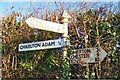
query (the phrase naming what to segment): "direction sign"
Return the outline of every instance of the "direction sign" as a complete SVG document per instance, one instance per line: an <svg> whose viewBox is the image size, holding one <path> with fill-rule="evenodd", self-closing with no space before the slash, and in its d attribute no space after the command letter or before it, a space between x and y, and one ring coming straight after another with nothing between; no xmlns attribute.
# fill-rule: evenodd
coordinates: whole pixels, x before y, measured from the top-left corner
<svg viewBox="0 0 120 80"><path fill-rule="evenodd" d="M51 31L59 33L64 33L65 31L63 25L63 24L56 23L52 22L39 19L37 18L32 17L28 18L27 20L25 20L27 24L31 27L40 29L44 30Z"/></svg>
<svg viewBox="0 0 120 80"><path fill-rule="evenodd" d="M70 56L71 63L73 64L86 63L95 63L95 59L97 56L97 48L84 48L86 49L81 49L73 50L73 52ZM101 63L102 62L106 56L108 54L101 48L100 48L99 52L100 58Z"/></svg>
<svg viewBox="0 0 120 80"><path fill-rule="evenodd" d="M57 39L55 40L51 40L45 41L35 42L22 44L19 44L19 51L29 51L34 50L45 49L58 48L63 47L64 43L64 40L62 39Z"/></svg>

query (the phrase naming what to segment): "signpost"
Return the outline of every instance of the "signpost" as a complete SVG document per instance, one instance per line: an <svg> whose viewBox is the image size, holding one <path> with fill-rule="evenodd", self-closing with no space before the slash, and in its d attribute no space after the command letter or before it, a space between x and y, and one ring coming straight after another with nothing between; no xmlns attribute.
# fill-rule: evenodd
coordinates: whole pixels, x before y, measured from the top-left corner
<svg viewBox="0 0 120 80"><path fill-rule="evenodd" d="M60 33L62 33L63 39L50 40L46 41L35 42L22 44L19 44L19 51L29 51L33 50L48 49L57 48L64 47L62 48L63 54L63 59L65 59L67 55L67 48L66 44L68 36L68 22L71 17L70 16L66 11L64 11L62 16L63 20L62 19L63 24L61 24L53 22L42 20L37 18L31 17L26 20L25 20L27 24L31 27L39 29L44 30ZM99 55L99 59L101 63L102 62L106 56L108 54L101 48L87 48L83 49L79 49L73 50L73 52L70 56L70 60L72 64L78 64L83 63L83 65L84 67L84 64L93 63L95 63L97 58L98 58L98 54ZM86 38L89 36L84 37ZM89 73L88 76L89 78ZM86 42L86 39L85 40Z"/></svg>
<svg viewBox="0 0 120 80"><path fill-rule="evenodd" d="M63 47L63 58L64 60L67 54L67 46L65 44L67 40L68 36L68 20L71 18L69 14L65 11L64 10L62 17L63 17L63 21L62 19L63 24L56 23L48 21L42 20L37 18L31 17L26 20L26 23L31 27L43 30L51 31L59 33L62 33L63 35L63 39L50 40L46 41L36 42L31 43L19 44L19 51L25 51L36 50L45 49L58 48ZM70 59L71 57L71 62L72 64L87 63L94 63L95 61L96 56L97 58L97 48L86 48L84 49L80 49L74 50L73 54L71 54ZM107 54L102 48L100 48L99 53L100 57L100 61L104 61L103 60Z"/></svg>
<svg viewBox="0 0 120 80"><path fill-rule="evenodd" d="M55 40L51 40L45 41L35 42L22 44L19 44L19 51L28 51L35 50L46 49L59 48L64 46L64 39L57 39Z"/></svg>
<svg viewBox="0 0 120 80"><path fill-rule="evenodd" d="M95 63L95 59L97 56L97 48L86 48L84 49L80 49L74 50L70 57L71 63L74 64L87 63ZM106 56L107 54L101 47L99 51L100 57L100 61L102 62Z"/></svg>

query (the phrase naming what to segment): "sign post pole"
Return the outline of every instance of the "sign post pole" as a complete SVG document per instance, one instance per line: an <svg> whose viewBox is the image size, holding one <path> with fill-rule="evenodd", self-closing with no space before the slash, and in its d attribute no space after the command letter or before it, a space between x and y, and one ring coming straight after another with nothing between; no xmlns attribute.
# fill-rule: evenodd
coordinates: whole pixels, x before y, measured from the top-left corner
<svg viewBox="0 0 120 80"><path fill-rule="evenodd" d="M71 18L69 14L64 10L63 15L62 14L63 20L62 19L64 31L63 35L64 41L64 43L65 43L63 47L63 59L65 59L67 55L67 48L65 44L67 43L68 33L68 20Z"/></svg>

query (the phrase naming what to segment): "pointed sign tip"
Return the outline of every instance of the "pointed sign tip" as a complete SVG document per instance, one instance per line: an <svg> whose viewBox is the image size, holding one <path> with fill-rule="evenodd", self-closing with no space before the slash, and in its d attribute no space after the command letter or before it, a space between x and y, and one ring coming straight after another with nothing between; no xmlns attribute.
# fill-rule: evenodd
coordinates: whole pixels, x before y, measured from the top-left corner
<svg viewBox="0 0 120 80"><path fill-rule="evenodd" d="M71 18L71 16L64 10L62 17L69 18Z"/></svg>

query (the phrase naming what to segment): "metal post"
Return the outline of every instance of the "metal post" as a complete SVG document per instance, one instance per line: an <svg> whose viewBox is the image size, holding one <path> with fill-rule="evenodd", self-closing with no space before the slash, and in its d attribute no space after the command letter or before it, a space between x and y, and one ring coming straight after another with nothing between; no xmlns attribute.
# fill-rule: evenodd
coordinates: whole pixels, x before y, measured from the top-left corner
<svg viewBox="0 0 120 80"><path fill-rule="evenodd" d="M63 20L62 20L64 28L64 32L63 36L64 40L65 41L67 40L68 36L68 20L71 18L69 14L64 10L62 17L63 17ZM63 49L63 59L65 59L67 55L67 48L64 44ZM64 42L65 43L67 42Z"/></svg>

